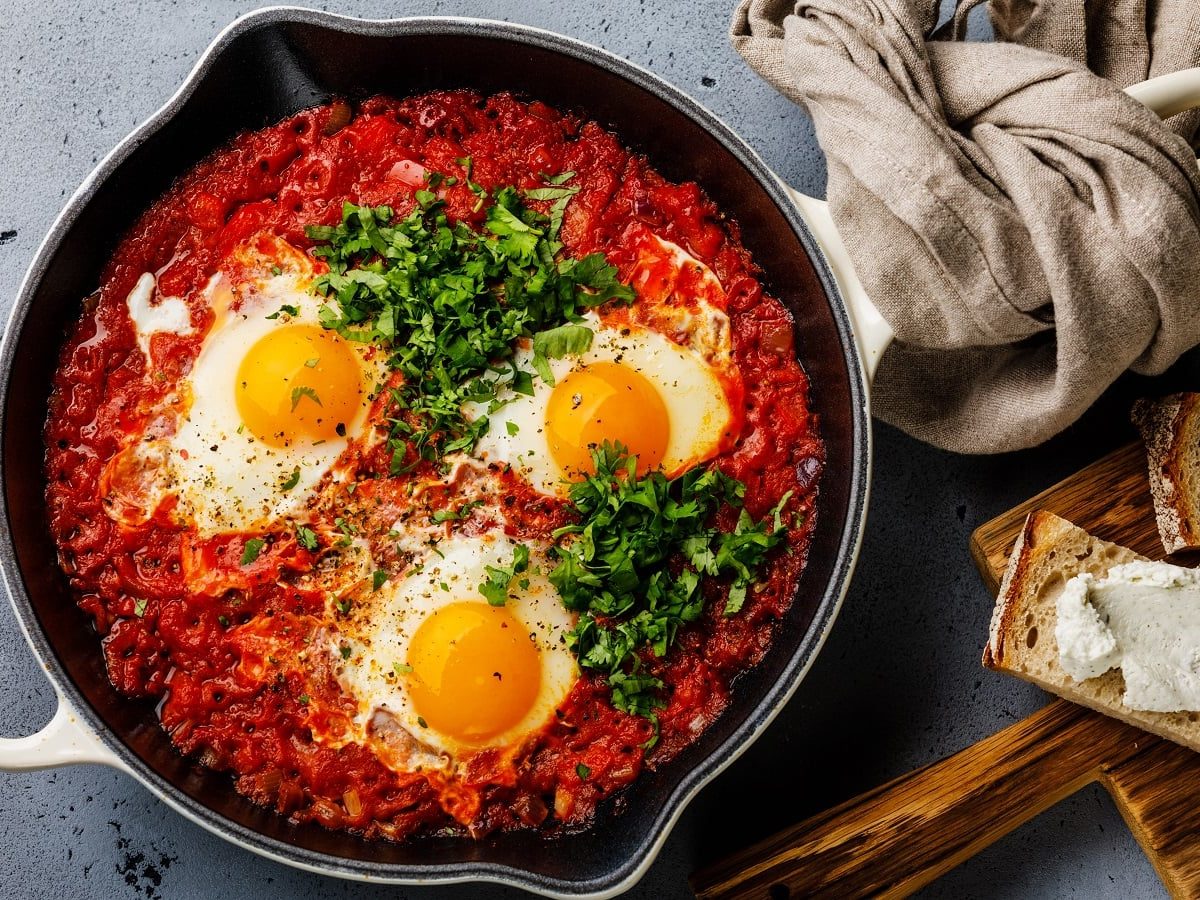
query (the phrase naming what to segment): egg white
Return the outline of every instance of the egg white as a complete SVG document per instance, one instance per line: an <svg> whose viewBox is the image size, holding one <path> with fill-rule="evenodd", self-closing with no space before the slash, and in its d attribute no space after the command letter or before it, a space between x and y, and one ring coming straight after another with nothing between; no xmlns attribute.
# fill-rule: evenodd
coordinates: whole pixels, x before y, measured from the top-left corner
<svg viewBox="0 0 1200 900"><path fill-rule="evenodd" d="M548 361L556 385L572 372L600 362L618 362L639 373L653 385L666 408L669 421L669 437L660 468L671 476L716 455L726 441L734 419L722 380L729 368L714 364L689 347L681 345L658 332L633 323L605 324L595 312L588 312L582 322L595 333L590 348L582 354ZM498 398L502 405L489 414L482 404L468 404L463 411L471 420L487 414L490 427L475 447L475 455L484 462L507 464L541 494L565 496L569 486L551 453L546 433L547 404L555 387L534 376L532 397L503 388ZM718 325L724 314L712 310L713 328L693 327L699 341L728 347L728 328ZM513 361L521 370L532 371L532 346L519 347Z"/></svg>
<svg viewBox="0 0 1200 900"><path fill-rule="evenodd" d="M180 411L172 433L163 438L155 453L164 456L157 477L159 494L177 494L176 517L203 537L223 532L257 530L298 511L353 438L365 429L372 388L386 376L381 352L371 345L350 343L361 366L364 392L357 414L346 426L346 434L320 442L294 441L287 447L273 447L257 439L241 419L236 400L236 377L246 352L273 329L299 324L318 326L322 299L311 293L312 272L287 255L287 270L259 265L249 270L246 280L232 286L222 275L212 278L201 294L215 318L188 375L176 388L169 406ZM188 329L179 298L166 298L153 307L148 303L155 279L146 273L129 297L129 310L140 344L147 348L153 333ZM284 306L294 308L293 313L280 313Z"/></svg>
<svg viewBox="0 0 1200 900"><path fill-rule="evenodd" d="M357 599L347 616L330 618L339 624L325 636L336 677L344 692L355 700L359 709L355 720L359 741L388 745L384 755L395 768L453 768L455 761L480 749L478 745L466 745L420 721L407 686L406 668L413 634L430 615L449 604L468 600L487 605L478 588L487 578L486 566L502 567L511 564L515 544L500 531L474 536L455 535L445 539L410 569L407 575ZM511 746L549 721L579 676L577 664L565 641L576 617L562 606L559 596L546 577L545 548L532 547L527 588L512 584L506 608L526 630L540 655L542 684L536 701L520 722L486 742L487 747Z"/></svg>

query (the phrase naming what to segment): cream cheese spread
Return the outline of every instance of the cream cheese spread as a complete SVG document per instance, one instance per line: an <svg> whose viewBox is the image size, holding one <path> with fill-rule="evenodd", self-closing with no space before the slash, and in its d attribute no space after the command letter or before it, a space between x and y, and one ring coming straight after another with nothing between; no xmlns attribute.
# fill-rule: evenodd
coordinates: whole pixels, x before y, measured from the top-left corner
<svg viewBox="0 0 1200 900"><path fill-rule="evenodd" d="M1101 579L1084 572L1068 581L1057 601L1055 633L1061 666L1075 681L1084 681L1120 667L1125 681L1124 704L1131 709L1163 712L1200 710L1200 571L1157 562L1138 561L1114 566Z"/></svg>

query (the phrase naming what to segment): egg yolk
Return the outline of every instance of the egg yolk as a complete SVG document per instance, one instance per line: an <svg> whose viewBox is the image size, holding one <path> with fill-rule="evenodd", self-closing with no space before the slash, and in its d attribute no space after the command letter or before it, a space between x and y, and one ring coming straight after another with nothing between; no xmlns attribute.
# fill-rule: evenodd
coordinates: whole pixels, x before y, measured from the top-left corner
<svg viewBox="0 0 1200 900"><path fill-rule="evenodd" d="M654 385L637 371L618 362L599 362L573 371L555 385L547 405L545 427L552 457L568 478L594 473L590 450L606 441L621 444L638 459L638 473L642 474L660 465L666 452L670 430L670 422L666 406Z"/></svg>
<svg viewBox="0 0 1200 900"><path fill-rule="evenodd" d="M539 653L528 632L507 609L473 601L459 601L443 606L425 619L411 638L408 661L413 670L408 683L414 709L430 728L467 744L481 744L519 724L532 708L541 688L541 666Z"/></svg>
<svg viewBox="0 0 1200 900"><path fill-rule="evenodd" d="M274 447L287 447L302 438L313 442L330 439L344 433L360 408L363 391L361 369L355 354L346 341L335 332L311 325L288 325L271 330L248 349L238 369L235 390L238 411L243 422L256 438Z"/></svg>

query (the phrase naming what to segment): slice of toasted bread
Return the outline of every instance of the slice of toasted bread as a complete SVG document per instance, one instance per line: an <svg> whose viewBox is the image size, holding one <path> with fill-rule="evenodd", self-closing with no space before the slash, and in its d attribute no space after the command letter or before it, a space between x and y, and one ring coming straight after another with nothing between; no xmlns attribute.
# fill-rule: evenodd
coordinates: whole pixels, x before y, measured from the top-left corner
<svg viewBox="0 0 1200 900"><path fill-rule="evenodd" d="M1200 546L1200 393L1180 393L1166 396L1156 400L1141 399L1133 406L1132 419L1140 432L1147 451L1149 478L1160 536L1167 554Z"/></svg>
<svg viewBox="0 0 1200 900"><path fill-rule="evenodd" d="M1118 564L1145 558L1126 548L1095 538L1069 522L1045 511L1031 512L1012 551L992 617L989 640L983 655L983 666L1016 675L1048 691L1191 748L1200 751L1200 713L1188 712L1163 713L1134 710L1123 705L1124 680L1119 669L1083 682L1076 682L1061 669L1055 632L1057 599L1069 579L1084 571L1099 577Z"/></svg>

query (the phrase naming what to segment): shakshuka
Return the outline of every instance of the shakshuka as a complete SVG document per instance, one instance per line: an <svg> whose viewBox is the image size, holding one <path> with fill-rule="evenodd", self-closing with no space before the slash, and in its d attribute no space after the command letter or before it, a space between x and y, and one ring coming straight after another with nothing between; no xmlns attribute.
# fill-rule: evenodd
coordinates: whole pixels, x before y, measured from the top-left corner
<svg viewBox="0 0 1200 900"><path fill-rule="evenodd" d="M481 836L496 830L586 828L600 803L695 740L727 707L736 678L764 657L805 566L824 454L788 311L765 292L736 227L694 183L670 183L599 124L506 94L448 92L322 105L235 140L183 175L122 239L61 354L45 429L48 509L62 567L100 635L109 678L123 694L151 702L176 748L208 767L229 772L242 794L295 820L399 841L423 833Z"/></svg>

